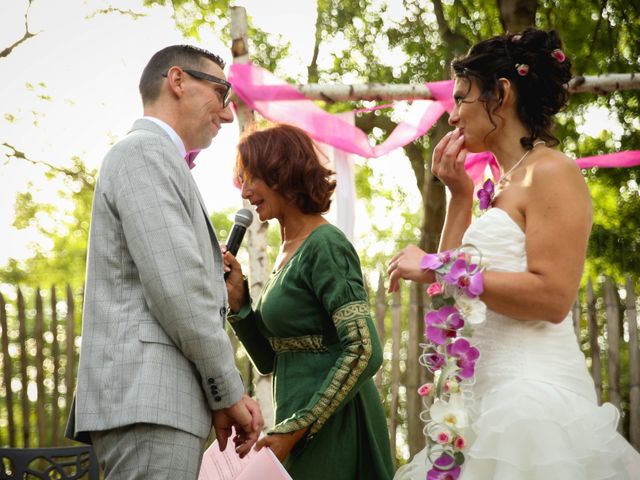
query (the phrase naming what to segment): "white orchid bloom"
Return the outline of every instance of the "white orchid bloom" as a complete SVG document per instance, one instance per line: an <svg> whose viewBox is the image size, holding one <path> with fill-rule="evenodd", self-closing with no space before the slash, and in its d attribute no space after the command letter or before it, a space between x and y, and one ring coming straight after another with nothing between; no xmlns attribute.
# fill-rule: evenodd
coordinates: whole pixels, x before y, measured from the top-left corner
<svg viewBox="0 0 640 480"><path fill-rule="evenodd" d="M431 420L437 424L441 424L453 430L458 432L465 428L469 425L469 418L464 405L464 401L461 395L452 395L448 402L437 397L430 408L430 414Z"/></svg>
<svg viewBox="0 0 640 480"><path fill-rule="evenodd" d="M462 293L458 293L454 294L456 305L460 314L469 325L481 325L486 319L486 304L477 297L471 298Z"/></svg>

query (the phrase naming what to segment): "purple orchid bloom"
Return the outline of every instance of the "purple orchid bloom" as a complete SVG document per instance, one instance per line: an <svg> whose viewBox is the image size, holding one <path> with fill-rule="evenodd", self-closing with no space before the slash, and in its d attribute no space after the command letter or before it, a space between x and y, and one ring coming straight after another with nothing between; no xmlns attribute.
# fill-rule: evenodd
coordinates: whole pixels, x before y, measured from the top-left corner
<svg viewBox="0 0 640 480"><path fill-rule="evenodd" d="M459 478L461 471L461 467L455 464L454 458L444 452L433 464L433 468L428 471L427 476L427 480L456 480Z"/></svg>
<svg viewBox="0 0 640 480"><path fill-rule="evenodd" d="M426 362L429 367L432 371L440 369L444 365L445 361L445 357L439 353L433 352L426 355Z"/></svg>
<svg viewBox="0 0 640 480"><path fill-rule="evenodd" d="M479 207L482 211L488 209L492 202L494 195L494 185L493 180L489 179L484 182L483 187L478 190L477 195L479 202Z"/></svg>
<svg viewBox="0 0 640 480"><path fill-rule="evenodd" d="M479 350L471 345L469 341L463 338L459 338L446 347L447 352L449 355L457 358L456 363L460 369L457 375L463 379L472 378L475 372L475 364L480 355Z"/></svg>
<svg viewBox="0 0 640 480"><path fill-rule="evenodd" d="M438 253L430 254L426 254L423 258L420 265L422 270L435 270L441 267L442 265L450 262L452 257L451 251L446 251Z"/></svg>
<svg viewBox="0 0 640 480"><path fill-rule="evenodd" d="M464 322L457 309L453 306L443 306L438 310L429 312L425 315L426 333L426 337L435 344L442 345L445 343L447 338L455 338L458 330L464 326Z"/></svg>
<svg viewBox="0 0 640 480"><path fill-rule="evenodd" d="M463 259L458 259L453 265L449 273L444 277L444 281L452 285L459 287L469 298L475 298L483 292L483 278L481 270L478 269L476 264L470 264L467 268L467 262Z"/></svg>
<svg viewBox="0 0 640 480"><path fill-rule="evenodd" d="M441 470L434 468L430 469L427 474L427 480L456 480L460 477L461 469L458 465L450 470Z"/></svg>

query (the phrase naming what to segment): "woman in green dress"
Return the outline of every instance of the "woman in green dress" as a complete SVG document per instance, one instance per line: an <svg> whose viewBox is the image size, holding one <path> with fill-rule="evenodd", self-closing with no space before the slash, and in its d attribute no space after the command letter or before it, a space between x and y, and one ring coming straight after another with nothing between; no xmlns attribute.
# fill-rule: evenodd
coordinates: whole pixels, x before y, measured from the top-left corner
<svg viewBox="0 0 640 480"><path fill-rule="evenodd" d="M242 187L242 196L253 204L261 221L275 219L279 222L282 242L273 272L253 311L248 289L239 264L229 252L224 255L228 270L229 321L261 374L273 373L273 390L276 424L256 446L269 446L295 480L329 479L334 480L391 479L393 471L387 424L380 398L372 378L382 363L382 348L370 315L358 256L350 242L341 231L327 222L322 215L328 210L335 185L331 171L322 166L312 141L304 131L290 125L277 125L265 130L252 132L240 141L236 166L236 176Z"/></svg>

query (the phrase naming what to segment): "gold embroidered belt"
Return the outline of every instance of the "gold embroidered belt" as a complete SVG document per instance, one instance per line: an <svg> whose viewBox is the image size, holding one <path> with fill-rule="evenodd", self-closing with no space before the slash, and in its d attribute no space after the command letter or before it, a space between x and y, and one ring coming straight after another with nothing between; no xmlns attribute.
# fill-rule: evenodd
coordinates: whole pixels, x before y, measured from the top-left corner
<svg viewBox="0 0 640 480"><path fill-rule="evenodd" d="M275 353L294 352L316 352L316 353L328 351L327 347L322 343L323 339L323 335L305 335L307 336L291 337L269 337L268 340Z"/></svg>

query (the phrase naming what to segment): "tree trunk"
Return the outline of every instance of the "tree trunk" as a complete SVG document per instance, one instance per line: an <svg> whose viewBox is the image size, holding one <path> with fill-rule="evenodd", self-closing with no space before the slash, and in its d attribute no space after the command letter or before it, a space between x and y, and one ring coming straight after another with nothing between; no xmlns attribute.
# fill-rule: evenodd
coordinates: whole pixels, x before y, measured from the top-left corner
<svg viewBox="0 0 640 480"><path fill-rule="evenodd" d="M267 244L267 234L268 224L255 220L249 227L247 233L247 248L249 252L249 262L250 291L253 299L259 298L262 289L269 275L269 267L266 248ZM271 381L271 375L263 376L254 374L252 365L249 364L248 378L244 378L247 388L253 389L253 393L261 408L266 428L272 427L274 423ZM247 35L247 22L246 11L244 7L231 7L231 14L232 54L234 63L246 63L249 59ZM236 113L241 133L254 122L254 113L248 106L239 100L236 100ZM253 210L246 200L245 207ZM255 378L255 386L252 386L252 378Z"/></svg>
<svg viewBox="0 0 640 480"><path fill-rule="evenodd" d="M500 21L504 30L511 32L519 32L529 26L534 26L537 7L537 0L498 0L498 5L500 12Z"/></svg>

